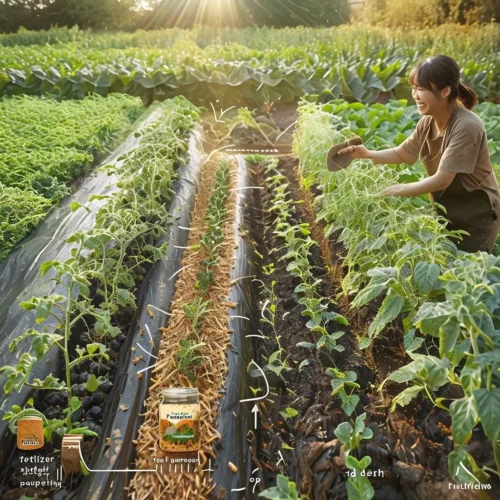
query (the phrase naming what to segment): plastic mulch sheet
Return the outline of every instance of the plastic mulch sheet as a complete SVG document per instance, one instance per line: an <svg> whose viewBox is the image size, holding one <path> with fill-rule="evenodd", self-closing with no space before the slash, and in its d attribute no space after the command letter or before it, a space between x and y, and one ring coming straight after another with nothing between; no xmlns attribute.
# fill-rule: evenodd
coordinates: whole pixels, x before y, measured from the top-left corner
<svg viewBox="0 0 500 500"><path fill-rule="evenodd" d="M140 370L154 365L155 358L146 353L154 354L161 337L160 327L165 324L165 315L155 308L168 312L175 290L176 276L188 237L190 223L192 211L199 186L202 158L201 134L197 129L190 138L188 157L190 162L179 169L179 177L174 186L174 194L169 211L176 218L176 222L170 226L164 241L168 241L167 258L156 263L150 271L143 283L138 303L138 308L120 356L114 387L103 417L102 433L93 455L92 463L86 464L91 471L77 491L69 493L59 490L54 499L91 499L126 498L127 494L125 488L132 477L133 471L127 472L126 468L133 469L135 447L132 442L137 435L142 419L139 414L144 411L143 403L147 396L150 379L150 371L144 371L140 380L137 375L139 366L133 363L134 358L141 356Z"/></svg>
<svg viewBox="0 0 500 500"><path fill-rule="evenodd" d="M233 284L229 296L229 302L237 304L237 308L229 308L230 326L233 332L230 338L231 349L227 351L228 365L227 379L220 405L220 418L217 427L222 439L215 445L216 459L212 478L216 486L215 495L221 497L225 489L224 499L246 499L251 498L256 479L259 475L253 466L247 438L249 431L257 432L254 427L254 415L251 411L256 401L240 401L256 399L249 387L248 367L253 368L253 344L251 335L258 334L258 322L252 312L256 310L256 293L252 281L255 276L255 266L253 262L253 248L248 239L242 236L241 231L247 230L247 222L244 218L246 199L248 195L249 179L248 167L242 156L238 156L238 192L235 225L235 242L237 246L234 267L231 274ZM239 468L235 475L228 466L229 461Z"/></svg>

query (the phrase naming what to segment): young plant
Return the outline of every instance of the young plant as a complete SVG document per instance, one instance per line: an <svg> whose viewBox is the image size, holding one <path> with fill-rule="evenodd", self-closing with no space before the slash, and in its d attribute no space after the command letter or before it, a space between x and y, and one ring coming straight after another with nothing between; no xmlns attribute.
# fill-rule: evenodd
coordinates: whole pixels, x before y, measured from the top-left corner
<svg viewBox="0 0 500 500"><path fill-rule="evenodd" d="M286 477L278 473L277 480L277 486L273 487L270 487L263 491L259 493L259 497L270 499L281 500L291 500L308 499L304 495L298 496L298 495L295 483L291 481Z"/></svg>
<svg viewBox="0 0 500 500"><path fill-rule="evenodd" d="M359 447L362 440L367 440L373 438L373 431L365 426L364 421L366 417L366 413L364 413L355 418L354 427L348 422L343 422L335 429L334 434L344 445L346 453L349 453Z"/></svg>
<svg viewBox="0 0 500 500"><path fill-rule="evenodd" d="M201 347L205 346L206 343L188 339L180 340L180 349L177 354L177 370L181 373L187 376L192 380L194 380L194 372L189 370L203 363L204 357L201 353Z"/></svg>
<svg viewBox="0 0 500 500"><path fill-rule="evenodd" d="M183 308L185 317L191 320L191 331L192 335L195 339L199 338L200 325L203 319L206 314L211 311L208 307L210 303L210 300L204 301L202 297L196 297L190 304L186 304Z"/></svg>
<svg viewBox="0 0 500 500"><path fill-rule="evenodd" d="M0 369L0 373L6 375L8 379L4 387L4 392L8 393L13 389L20 392L24 385L35 389L65 391L69 403L66 421L66 428L68 432L73 428L71 417L75 408L72 402L70 375L71 368L84 360L98 358L109 360L104 344L97 343L88 344L85 349L77 349L77 357L71 361L70 356L69 343L72 327L83 315L98 316L89 304L90 284L79 267L78 251L75 256L64 262L52 261L44 263L41 267L42 277L50 269L55 270L55 277L50 278L66 291L66 296L60 295L53 295L42 297L34 297L30 300L21 303L21 307L26 310L33 310L35 314L35 320L39 324L49 319L56 322L56 334L43 333L30 329L9 344L9 351L14 352L21 346L30 345L30 352L23 353L17 366L5 366ZM34 366L54 347L60 349L64 358L65 380L61 381L52 375L47 376L44 380L35 379L28 383L29 376ZM79 291L81 300L77 300Z"/></svg>
<svg viewBox="0 0 500 500"><path fill-rule="evenodd" d="M371 459L368 455L358 461L355 457L348 455L346 457L346 466L352 471L349 475L346 487L347 487L348 496L349 500L369 500L373 498L375 494L374 489L369 480L363 472L366 470L371 463Z"/></svg>
<svg viewBox="0 0 500 500"><path fill-rule="evenodd" d="M353 392L361 387L356 382L357 378L357 374L351 370L345 373L335 368L327 368L325 372L331 379L331 383L333 390L331 394L332 397L338 394L341 398L342 402L342 407L345 413L349 416L353 413L360 400L359 396Z"/></svg>

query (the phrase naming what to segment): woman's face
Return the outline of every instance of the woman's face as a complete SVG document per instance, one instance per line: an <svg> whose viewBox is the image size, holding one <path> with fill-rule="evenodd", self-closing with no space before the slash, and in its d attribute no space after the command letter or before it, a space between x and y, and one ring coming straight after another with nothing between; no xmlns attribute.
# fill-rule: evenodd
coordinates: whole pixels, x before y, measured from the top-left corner
<svg viewBox="0 0 500 500"><path fill-rule="evenodd" d="M416 102L418 111L422 115L432 115L440 111L447 106L447 103L449 92L447 87L437 94L428 89L416 85L412 87L412 97Z"/></svg>

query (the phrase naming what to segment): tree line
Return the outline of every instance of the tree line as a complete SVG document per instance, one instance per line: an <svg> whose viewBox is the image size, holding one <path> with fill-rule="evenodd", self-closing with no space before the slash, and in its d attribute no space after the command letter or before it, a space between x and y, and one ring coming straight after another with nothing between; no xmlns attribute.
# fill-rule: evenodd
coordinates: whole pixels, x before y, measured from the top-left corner
<svg viewBox="0 0 500 500"><path fill-rule="evenodd" d="M210 0L0 0L0 33L16 32L21 27L31 30L39 30L65 26L70 27L77 25L80 29L115 30L157 29L174 27L191 28L194 24L225 27L266 26L278 27L303 25L316 26L332 26L348 22L350 12L348 0L224 0L217 2Z"/></svg>

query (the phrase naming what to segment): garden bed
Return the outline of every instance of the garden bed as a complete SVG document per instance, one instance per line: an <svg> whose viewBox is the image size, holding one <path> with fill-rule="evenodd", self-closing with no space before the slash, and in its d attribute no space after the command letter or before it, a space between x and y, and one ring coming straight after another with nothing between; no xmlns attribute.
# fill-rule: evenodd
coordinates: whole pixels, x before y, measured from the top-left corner
<svg viewBox="0 0 500 500"><path fill-rule="evenodd" d="M96 437L102 436L102 415L108 416L106 425L110 424L111 406L104 411L107 399L118 400L112 386L122 383L115 378L123 372L130 357L123 344L129 345L134 334L130 334L142 282L149 282L149 271L154 262L163 259L169 245L182 249L182 231L172 232L167 229L179 218L189 220L190 203L196 184L196 154L193 159L193 168L187 168L182 183L174 184L188 142L183 138L192 128L198 116L196 108L181 99L164 104L156 122L135 134L142 137L138 147L122 155L123 161L108 168L108 175L115 174L118 188L101 195L94 194L89 200L105 200L96 211L94 227L85 233L82 227L66 241L73 244L71 256L65 260L43 262L41 274L56 284L58 293L29 299L21 304L23 309L34 312L37 324L51 318L44 335L31 329L11 343L10 349L14 353L22 341L25 352L18 367L8 366L1 369L8 378L4 389L6 393L30 387L35 390L34 397L23 407L14 405L6 415L12 431L18 417L35 414L44 419L46 446L37 455L59 456L62 433L80 433L91 437L82 444L83 472L92 457L100 459L95 453ZM33 452L18 452L6 462L13 468L5 467L4 482L9 480L9 496L18 494L20 461L20 455L32 456ZM62 482L62 471L52 470L68 491L73 490L82 476L66 475ZM39 365L51 368L43 380L28 378L33 368ZM59 360L60 372L50 358L44 359L47 353ZM56 484L45 491L45 495L53 493L62 486ZM39 339L29 350L30 338L43 339L43 349ZM72 211L81 209L81 203L72 203ZM129 408L123 403L118 410L125 413ZM128 194L133 185L135 196L130 198ZM174 263L177 252L169 252ZM172 205L172 196L181 198ZM13 401L9 397L3 408ZM132 360L135 366L141 358ZM54 314L60 310L65 314Z"/></svg>
<svg viewBox="0 0 500 500"><path fill-rule="evenodd" d="M392 498L417 492L421 499L437 493L450 499L447 457L452 447L449 417L441 410L434 411L429 404L415 404L389 414L391 400L398 392L397 384L386 384L386 393L378 393L377 388L389 373L409 362L402 343L403 333L397 322L388 328L385 335L377 338L371 347L369 356L363 357L359 349L357 334L364 336L376 313L376 303L362 312L351 309L346 297L337 302L336 311L349 319L349 326L334 328L347 332L337 341L345 349L329 357L326 347L314 354L296 344L303 341L314 344L317 340L306 326L308 319L301 316L301 307L293 290L301 283L286 270L286 262L279 262L286 252L281 241L273 233L273 216L270 210L271 193L255 190L253 202L256 213L262 210L262 218L254 215L257 252L263 255L262 268L275 264L275 271L271 274L262 273L259 277L268 288L276 281L275 334L272 325L265 322L261 332L269 338L258 350L260 363L265 366L277 346L272 337L278 336L281 348L290 360L271 386L271 396L261 405L262 417L259 459L264 467L267 484L273 484L272 475L280 472L297 483L298 490L312 498L340 498L346 495L347 469L345 465L344 445L333 433L340 423L346 421L341 399L332 397L331 379L324 371L333 367L343 372L351 370L357 374L359 402L355 414L366 413L365 425L373 430L374 438L359 450L360 456L370 456L372 460L370 467L376 496ZM315 267L314 279L322 279L320 295L335 298L341 290L342 256L346 254L341 244L335 243L311 247L310 264ZM321 225L315 223L310 204L311 199L298 183L298 160L292 157L280 157L279 172L285 175L290 185L290 199L304 201L296 205L296 216L290 220L291 224L309 223L308 229L322 242ZM262 180L262 167L255 167L257 180ZM276 466L278 451L286 461ZM480 438L478 451L482 448Z"/></svg>

